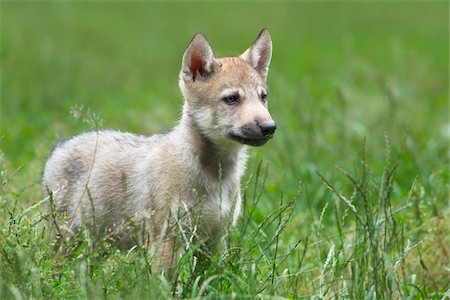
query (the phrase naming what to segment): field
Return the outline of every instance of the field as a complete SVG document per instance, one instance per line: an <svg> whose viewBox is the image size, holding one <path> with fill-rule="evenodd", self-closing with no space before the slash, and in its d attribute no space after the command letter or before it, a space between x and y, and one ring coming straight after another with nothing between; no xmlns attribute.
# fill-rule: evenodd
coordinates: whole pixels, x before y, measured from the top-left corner
<svg viewBox="0 0 450 300"><path fill-rule="evenodd" d="M346 2L198 2L2 1L0 5L1 19L1 86L0 139L1 143L0 238L0 299L120 298L133 299L183 298L236 299L441 299L450 297L449 143L450 139L449 102L449 5L447 1ZM262 27L268 27L273 37L274 51L268 82L270 89L269 107L278 127L276 137L263 147L250 149L250 161L243 183L245 205L238 226L226 236L228 248L214 255L208 268L201 270L196 266L192 244L180 261L175 278L150 273L151 258L144 248L137 247L125 253L97 243L86 228L72 251L63 254L54 252L54 225L50 223L49 199L45 197L40 184L42 169L48 154L57 140L97 127L117 129L148 135L170 129L179 117L182 100L177 83L182 54L194 33L202 32L208 37L217 56L238 55L248 47Z"/></svg>

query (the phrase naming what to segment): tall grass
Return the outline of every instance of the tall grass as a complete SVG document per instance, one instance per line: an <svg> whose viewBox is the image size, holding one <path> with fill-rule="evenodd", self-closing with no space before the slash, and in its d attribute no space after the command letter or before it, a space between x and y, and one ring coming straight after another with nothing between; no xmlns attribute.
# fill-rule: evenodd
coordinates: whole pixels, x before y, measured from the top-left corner
<svg viewBox="0 0 450 300"><path fill-rule="evenodd" d="M444 1L414 2L220 2L30 2L2 1L0 5L0 57L1 61L0 118L1 165L0 212L0 299L49 298L233 298L354 299L440 299L449 295L450 238L449 185L448 3ZM202 253L202 245L195 242L180 245L185 249L173 277L151 273L156 258L139 244L128 251L120 251L97 239L89 229L82 230L77 238L68 242L65 253L56 251L58 229L52 219L51 198L45 198L41 185L42 168L49 151L58 139L103 126L148 135L168 129L178 117L181 99L176 83L183 51L194 33L200 31L207 35L217 56L236 55L248 47L261 27L268 27L273 37L274 49L269 78L270 95L269 106L278 127L275 137L264 147L253 149L243 183L244 205L239 223L223 239L224 248L214 253ZM197 257L199 253L209 257L206 268Z"/></svg>
<svg viewBox="0 0 450 300"><path fill-rule="evenodd" d="M427 272L420 255L422 241L411 234L411 224L407 219L415 213L413 195L417 183L411 182L410 192L394 207L392 200L396 173L401 164L397 158L392 161L390 145L386 139L386 159L383 174L374 174L365 159L365 151L363 147L357 170L352 174L339 168L335 169L349 182L340 189L350 191L344 194L320 173L316 174L330 191L330 196L317 221L305 235L296 236L286 230L291 222L297 202L305 199L303 184L299 184L298 195L292 199L285 199L283 194L271 196L278 201L276 208L261 220L255 220L254 212L266 191L266 183L270 173L266 164L260 163L245 185L243 212L238 225L223 237L223 248L218 252L209 254L208 265L202 268L198 256L200 244L183 244L184 250L173 277L153 272L151 267L155 260L145 247L138 245L127 251L120 251L95 239L88 227L66 245L71 251L55 251L55 223L51 222L52 210L43 209L50 206L51 196L23 209L18 205L22 193L11 188L10 181L14 175L2 168L2 198L0 236L1 270L0 299L47 298L172 298L270 298L278 296L292 298L407 299L442 297L445 290L435 290L421 274ZM323 231L325 212L333 209L335 233L330 234L333 230ZM417 260L422 263L411 268L411 260Z"/></svg>

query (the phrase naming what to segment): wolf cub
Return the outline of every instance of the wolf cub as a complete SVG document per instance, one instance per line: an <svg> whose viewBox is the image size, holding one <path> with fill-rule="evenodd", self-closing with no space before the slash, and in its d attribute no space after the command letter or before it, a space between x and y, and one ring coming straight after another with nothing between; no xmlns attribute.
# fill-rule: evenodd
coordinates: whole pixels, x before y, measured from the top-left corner
<svg viewBox="0 0 450 300"><path fill-rule="evenodd" d="M200 33L195 35L184 53L179 79L179 84L184 100L181 119L171 132L148 137L117 131L105 130L83 133L59 143L54 149L46 163L43 178L44 189L51 195L56 211L65 213L67 217L60 220L60 226L69 237L83 226L91 227L95 233L121 247L131 247L137 242L132 233L136 231L146 233L145 244L151 249L156 249L164 265L177 260L176 249L190 234L212 245L238 218L241 204L240 179L245 169L247 145L262 146L275 134L276 126L268 110L268 88L266 82L272 51L271 37L267 29L263 29L253 44L241 56L216 58L207 39ZM178 230L185 231L183 235L176 234Z"/></svg>

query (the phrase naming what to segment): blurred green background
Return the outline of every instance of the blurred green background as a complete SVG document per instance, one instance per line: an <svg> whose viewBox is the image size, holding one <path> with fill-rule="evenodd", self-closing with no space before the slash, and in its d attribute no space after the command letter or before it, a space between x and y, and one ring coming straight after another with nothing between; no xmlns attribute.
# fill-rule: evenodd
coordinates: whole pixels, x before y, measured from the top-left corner
<svg viewBox="0 0 450 300"><path fill-rule="evenodd" d="M71 107L83 105L99 117L104 127L149 135L172 128L180 115L182 100L177 83L182 54L195 32L202 32L208 37L217 56L239 55L251 44L263 26L271 31L274 50L269 76L270 97L269 106L278 127L275 138L263 147L250 149L251 157L245 181L254 174L259 161L269 168L263 197L253 218L260 221L278 206L281 192L286 198L295 197L301 180L303 193L282 244L289 245L312 229L324 206L334 199L315 172L323 174L337 189L351 195L352 185L335 167L341 167L351 173L360 168L362 148L373 173L373 181L380 180L386 160L386 142L393 160L398 159L399 167L395 178L393 196L394 206L398 207L411 200L413 181L417 190L415 213L409 211L402 217L411 235L417 239L417 212L425 220L448 218L449 146L450 131L449 114L449 3L445 1L389 1L216 2L74 1L1 1L1 123L0 138L5 164L16 176L10 189L20 196L23 205L41 200L40 176L48 153L58 139L68 137L93 127L71 116ZM445 256L436 254L436 245L442 244L442 236L435 235L435 226L429 222L420 231L428 234L422 249L430 280L445 282ZM333 210L329 209L323 214L324 231L335 235Z"/></svg>
<svg viewBox="0 0 450 300"><path fill-rule="evenodd" d="M427 176L438 170L448 171L449 106L448 99L448 2L436 2L235 2L44 2L2 2L1 35L1 142L6 158L14 168L27 165L34 170L27 179L37 183L48 151L57 140L90 129L89 125L74 119L69 112L73 106L83 104L103 119L103 127L150 134L171 128L180 114L182 99L177 83L182 55L189 41L196 32L203 32L209 39L217 56L239 55L251 44L262 27L268 27L272 35L274 50L269 79L271 112L278 125L277 136L264 147L252 150L251 168L262 159L272 171L268 187L295 195L297 181L318 181L315 171L333 174L335 164L351 168L357 160L364 140L367 144L367 155L380 165L384 163L384 135L388 135L392 143L400 148L406 138L407 144L400 183L407 185L419 174Z"/></svg>

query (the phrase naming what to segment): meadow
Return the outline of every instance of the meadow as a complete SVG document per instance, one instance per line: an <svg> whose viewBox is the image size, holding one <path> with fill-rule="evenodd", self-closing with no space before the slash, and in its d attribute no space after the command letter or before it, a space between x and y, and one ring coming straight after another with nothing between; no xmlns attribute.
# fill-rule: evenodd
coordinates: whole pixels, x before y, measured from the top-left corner
<svg viewBox="0 0 450 300"><path fill-rule="evenodd" d="M450 139L449 102L449 4L445 1L358 2L354 1L255 2L37 1L1 1L0 6L1 107L0 114L0 299L148 299L183 298L230 299L448 299L450 295L449 143ZM150 272L151 258L144 247L136 247L125 252L93 240L87 228L67 254L54 251L54 225L50 221L49 201L41 187L42 169L49 152L57 141L82 131L109 128L149 135L170 129L179 117L182 101L177 82L183 52L195 32L204 32L218 57L240 54L251 44L262 27L270 28L274 50L268 81L270 91L269 106L278 128L275 137L263 147L250 149L250 160L243 183L244 207L238 226L225 237L227 248L212 256L208 269L199 269L194 256L195 245L189 245L177 267L176 276L170 279Z"/></svg>

